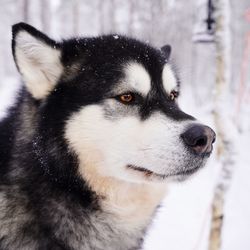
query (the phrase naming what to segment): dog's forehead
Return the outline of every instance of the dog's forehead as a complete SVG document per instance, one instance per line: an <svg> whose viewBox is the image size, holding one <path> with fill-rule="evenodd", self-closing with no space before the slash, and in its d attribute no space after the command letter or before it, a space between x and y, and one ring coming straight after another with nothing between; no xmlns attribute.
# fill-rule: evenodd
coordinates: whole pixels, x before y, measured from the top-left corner
<svg viewBox="0 0 250 250"><path fill-rule="evenodd" d="M97 38L89 39L72 40L67 42L65 48L75 48L72 55L77 54L81 55L78 58L74 56L74 60L78 60L75 65L81 65L81 71L80 73L86 76L87 69L95 70L93 77L98 77L98 83L103 80L103 83L107 83L103 87L107 86L107 91L118 92L137 92L145 96L154 88L160 91L164 91L168 94L177 87L178 81L170 63L165 61L164 57L160 50L149 45L136 40L121 36L105 36Z"/></svg>

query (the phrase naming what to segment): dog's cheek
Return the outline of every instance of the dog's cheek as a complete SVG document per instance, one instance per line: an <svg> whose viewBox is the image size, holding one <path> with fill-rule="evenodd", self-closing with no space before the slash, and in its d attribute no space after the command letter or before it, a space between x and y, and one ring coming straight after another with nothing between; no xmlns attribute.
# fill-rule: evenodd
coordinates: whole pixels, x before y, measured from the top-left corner
<svg viewBox="0 0 250 250"><path fill-rule="evenodd" d="M101 112L100 108L96 105L92 105L83 108L79 111L71 115L70 119L66 122L65 131L64 137L68 143L69 147L73 152L77 154L80 162L86 163L85 161L89 162L93 161L93 159L97 160L102 158L100 151L98 154L98 147L97 149L98 141L102 140L103 135L97 125L98 123L101 127L104 124L100 123Z"/></svg>
<svg viewBox="0 0 250 250"><path fill-rule="evenodd" d="M65 128L65 138L68 143L69 147L78 157L80 165L79 167L79 171L84 171L89 166L99 172L107 175L112 173L112 169L114 164L119 162L121 165L124 152L124 147L126 148L125 144L128 144L126 134L119 123L119 122L108 120L105 116L102 105L90 105L73 114L67 122Z"/></svg>

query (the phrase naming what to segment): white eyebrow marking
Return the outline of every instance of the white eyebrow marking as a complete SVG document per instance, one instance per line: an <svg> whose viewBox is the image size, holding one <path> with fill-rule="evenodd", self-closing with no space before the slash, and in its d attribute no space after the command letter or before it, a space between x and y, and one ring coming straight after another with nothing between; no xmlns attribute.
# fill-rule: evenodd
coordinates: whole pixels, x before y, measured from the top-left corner
<svg viewBox="0 0 250 250"><path fill-rule="evenodd" d="M169 95L173 89L174 90L177 87L178 83L177 85L177 80L175 75L169 64L165 64L164 68L163 69L162 75L163 85L165 90Z"/></svg>
<svg viewBox="0 0 250 250"><path fill-rule="evenodd" d="M141 64L134 62L130 62L132 63L127 64L125 68L125 71L127 79L126 79L129 85L130 84L131 85L133 89L144 95L146 95L149 93L151 86L151 82L149 73L146 70Z"/></svg>

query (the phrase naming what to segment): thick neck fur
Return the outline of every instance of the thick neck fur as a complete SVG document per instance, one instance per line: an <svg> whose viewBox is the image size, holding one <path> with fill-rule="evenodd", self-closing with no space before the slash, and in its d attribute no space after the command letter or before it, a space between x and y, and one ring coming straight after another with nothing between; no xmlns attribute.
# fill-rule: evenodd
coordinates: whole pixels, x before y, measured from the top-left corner
<svg viewBox="0 0 250 250"><path fill-rule="evenodd" d="M17 249L23 250L44 249L68 249L87 250L93 249L126 250L139 249L144 235L153 215L165 192L165 187L161 185L141 184L133 184L111 178L105 178L97 175L92 171L87 171L84 178L77 176L77 168L74 156L70 162L64 159L63 153L67 156L67 152L60 151L61 161L54 157L52 148L45 152L43 146L39 146L40 140L36 138L37 128L37 106L28 98L19 106L19 111L14 114L19 117L15 123L16 131L16 136L13 140L15 146L12 149L12 158L7 166L3 166L5 175L5 182L0 183L0 248L8 250Z"/></svg>
<svg viewBox="0 0 250 250"><path fill-rule="evenodd" d="M84 178L95 193L102 197L101 202L102 208L118 217L122 221L129 227L133 228L137 228L144 227L150 222L153 214L157 206L159 205L165 194L166 189L165 184L150 184L132 183L110 177L103 177L99 175L94 170L94 168L91 169L85 168Z"/></svg>

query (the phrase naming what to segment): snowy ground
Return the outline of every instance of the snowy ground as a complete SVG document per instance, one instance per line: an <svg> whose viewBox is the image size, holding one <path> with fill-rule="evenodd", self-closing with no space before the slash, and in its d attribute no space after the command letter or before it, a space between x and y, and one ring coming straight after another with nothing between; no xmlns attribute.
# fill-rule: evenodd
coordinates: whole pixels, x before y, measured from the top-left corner
<svg viewBox="0 0 250 250"><path fill-rule="evenodd" d="M228 193L225 209L226 213L223 236L224 239L223 244L223 250L233 250L237 249L242 250L250 250L250 239L249 235L250 223L250 198L249 194L250 188L250 183L249 179L250 175L249 148L250 131L243 134L240 134L236 143L238 151L237 160L236 159L235 170L230 189Z"/></svg>

